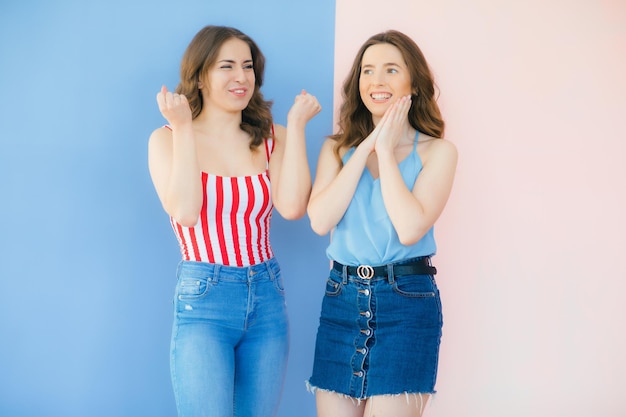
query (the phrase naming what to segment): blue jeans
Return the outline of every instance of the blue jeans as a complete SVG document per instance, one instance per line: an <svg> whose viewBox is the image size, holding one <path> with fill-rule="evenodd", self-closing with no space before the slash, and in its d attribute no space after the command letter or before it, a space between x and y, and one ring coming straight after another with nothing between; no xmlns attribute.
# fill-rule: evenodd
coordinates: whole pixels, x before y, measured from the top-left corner
<svg viewBox="0 0 626 417"><path fill-rule="evenodd" d="M178 278L174 303L175 312L171 345L171 375L179 417L268 417L276 415L284 380L287 360L289 331L284 294L279 265L274 258L264 263L248 267L235 267L188 261L181 261L177 273Z"/></svg>

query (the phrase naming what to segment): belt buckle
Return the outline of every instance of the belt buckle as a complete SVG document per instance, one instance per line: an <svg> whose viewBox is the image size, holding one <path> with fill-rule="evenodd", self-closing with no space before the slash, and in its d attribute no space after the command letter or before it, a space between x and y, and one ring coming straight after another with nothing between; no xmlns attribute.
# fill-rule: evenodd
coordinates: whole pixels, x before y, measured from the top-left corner
<svg viewBox="0 0 626 417"><path fill-rule="evenodd" d="M371 279L374 275L374 269L372 266L368 265L359 265L357 268L357 276L363 279Z"/></svg>

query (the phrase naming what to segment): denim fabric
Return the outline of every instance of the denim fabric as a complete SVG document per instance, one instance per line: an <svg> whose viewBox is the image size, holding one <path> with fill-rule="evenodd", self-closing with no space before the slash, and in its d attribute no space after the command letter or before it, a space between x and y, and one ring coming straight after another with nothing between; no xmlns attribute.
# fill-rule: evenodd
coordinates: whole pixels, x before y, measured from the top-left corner
<svg viewBox="0 0 626 417"><path fill-rule="evenodd" d="M177 273L178 278L174 303L174 320L171 345L171 375L179 417L270 417L276 414L284 380L288 350L288 339L289 335L284 293L279 266L274 258L264 263L247 267L236 267L189 261L181 261Z"/></svg>
<svg viewBox="0 0 626 417"><path fill-rule="evenodd" d="M415 275L374 277L369 280L346 274L345 267L343 273L332 269L327 282L317 336L313 372L308 384L312 387L336 392L358 399L362 399L377 395L408 393L435 393L439 348L443 323L439 291L432 275Z"/></svg>

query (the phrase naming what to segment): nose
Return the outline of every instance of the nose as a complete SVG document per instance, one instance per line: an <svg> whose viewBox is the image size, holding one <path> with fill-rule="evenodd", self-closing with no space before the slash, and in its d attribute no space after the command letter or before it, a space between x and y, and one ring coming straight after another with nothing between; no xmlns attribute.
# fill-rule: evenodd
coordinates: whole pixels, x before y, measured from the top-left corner
<svg viewBox="0 0 626 417"><path fill-rule="evenodd" d="M384 84L384 73L377 71L372 78L372 83L373 81L374 85L380 86L380 85Z"/></svg>
<svg viewBox="0 0 626 417"><path fill-rule="evenodd" d="M244 81L246 77L244 68L238 67L235 71L234 77L236 81L240 82Z"/></svg>

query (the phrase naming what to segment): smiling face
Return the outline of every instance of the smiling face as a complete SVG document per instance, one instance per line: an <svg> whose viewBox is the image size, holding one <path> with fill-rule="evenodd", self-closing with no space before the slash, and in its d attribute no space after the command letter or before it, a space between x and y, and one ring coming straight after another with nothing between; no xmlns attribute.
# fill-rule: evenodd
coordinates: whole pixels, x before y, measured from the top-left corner
<svg viewBox="0 0 626 417"><path fill-rule="evenodd" d="M246 42L236 38L231 38L224 42L219 51L216 61L207 72L199 86L203 93L204 105L208 108L218 108L228 112L240 112L246 108L253 94L255 86L255 75L250 47Z"/></svg>
<svg viewBox="0 0 626 417"><path fill-rule="evenodd" d="M366 48L361 61L361 70L359 78L359 89L361 99L372 115L373 123L377 124L389 106L401 97L412 94L411 85L411 76L401 52L396 46L386 43L379 43Z"/></svg>

